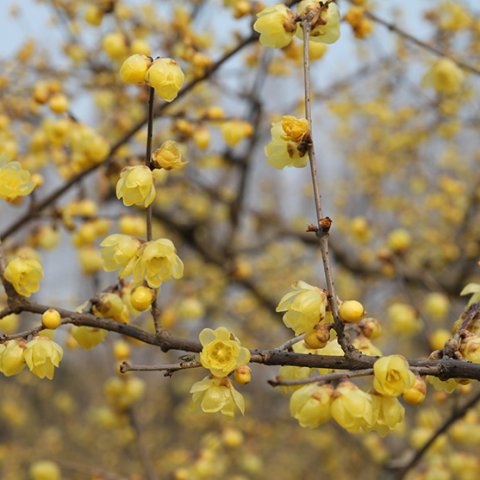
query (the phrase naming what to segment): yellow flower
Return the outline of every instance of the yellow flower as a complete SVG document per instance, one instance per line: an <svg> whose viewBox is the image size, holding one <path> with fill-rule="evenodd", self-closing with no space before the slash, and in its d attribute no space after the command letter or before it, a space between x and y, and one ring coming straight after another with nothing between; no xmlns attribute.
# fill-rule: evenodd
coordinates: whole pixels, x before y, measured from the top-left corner
<svg viewBox="0 0 480 480"><path fill-rule="evenodd" d="M156 168L162 168L166 170L177 170L185 167L189 162L182 162L182 154L176 142L171 140L167 140L158 149L153 152L152 156L152 160L154 163Z"/></svg>
<svg viewBox="0 0 480 480"><path fill-rule="evenodd" d="M361 390L351 382L347 381L340 384L334 392L334 399L331 408L331 414L333 418L337 423L348 431L353 433L361 431L367 431L372 427L374 419L372 405L372 400L371 395Z"/></svg>
<svg viewBox="0 0 480 480"><path fill-rule="evenodd" d="M349 300L344 302L343 302L339 309L339 314L342 320L347 323L358 323L362 318L364 313L364 309L363 305L359 302L355 300Z"/></svg>
<svg viewBox="0 0 480 480"><path fill-rule="evenodd" d="M411 335L417 333L422 327L422 323L417 317L415 309L409 305L404 303L393 303L388 309L388 315L389 319L392 323L392 328L393 332L405 335Z"/></svg>
<svg viewBox="0 0 480 480"><path fill-rule="evenodd" d="M296 30L295 14L283 4L279 4L264 9L257 13L257 19L253 26L254 30L261 34L259 40L263 46L274 48L282 48L286 46L291 42Z"/></svg>
<svg viewBox="0 0 480 480"><path fill-rule="evenodd" d="M327 298L324 291L303 281L299 281L292 285L293 290L284 295L280 301L276 309L277 312L287 311L282 318L287 327L292 329L296 335L313 331L315 325L322 321L325 317L327 302Z"/></svg>
<svg viewBox="0 0 480 480"><path fill-rule="evenodd" d="M417 405L421 403L425 400L427 389L426 383L424 379L416 375L414 385L410 388L406 389L403 393L402 397L404 401L412 405Z"/></svg>
<svg viewBox="0 0 480 480"><path fill-rule="evenodd" d="M40 286L40 281L43 277L43 270L39 261L32 258L24 258L16 257L7 264L4 273L6 280L11 283L17 293L23 296L28 297L39 290Z"/></svg>
<svg viewBox="0 0 480 480"><path fill-rule="evenodd" d="M146 73L152 62L146 55L135 54L128 57L123 63L120 70L120 75L121 79L124 83L135 84L143 83L145 81L145 77Z"/></svg>
<svg viewBox="0 0 480 480"><path fill-rule="evenodd" d="M61 480L61 473L59 468L57 464L53 462L45 460L41 460L32 464L29 472L31 480Z"/></svg>
<svg viewBox="0 0 480 480"><path fill-rule="evenodd" d="M314 428L328 421L331 415L330 410L333 397L333 388L328 384L320 386L316 384L308 384L295 391L292 395L290 401L290 413L294 418L298 420L300 425L305 428Z"/></svg>
<svg viewBox="0 0 480 480"><path fill-rule="evenodd" d="M178 279L183 276L183 263L176 254L176 250L173 243L167 239L159 239L157 240L144 243L137 256L136 262L133 266L133 278L136 283L140 283L145 279L149 287L158 289L163 281L173 278ZM123 274L127 276L130 272L127 269Z"/></svg>
<svg viewBox="0 0 480 480"><path fill-rule="evenodd" d="M415 375L409 369L409 365L406 359L399 355L389 355L381 358L374 363L374 380L373 385L376 391L382 395L395 397L400 395L407 389L412 387L415 382Z"/></svg>
<svg viewBox="0 0 480 480"><path fill-rule="evenodd" d="M58 367L63 355L63 349L58 344L46 337L35 337L34 339L27 343L24 354L25 361L31 372L40 378L44 378L46 377L51 380L53 379L55 367Z"/></svg>
<svg viewBox="0 0 480 480"><path fill-rule="evenodd" d="M308 14L309 11L316 10L315 16L319 16L315 25L313 25L310 31L310 40L313 41L327 44L331 44L337 41L340 36L340 23L341 19L339 10L336 4L332 2L325 6L324 6L317 0L303 0L298 7L298 13L301 15ZM297 25L297 36L303 39L303 30L300 24Z"/></svg>
<svg viewBox="0 0 480 480"><path fill-rule="evenodd" d="M272 124L271 134L272 139L265 148L265 153L269 164L278 169L282 169L287 166L291 166L299 168L304 167L308 161L307 146L309 139L309 131L307 119L301 119L291 116L283 116L281 120Z"/></svg>
<svg viewBox="0 0 480 480"><path fill-rule="evenodd" d="M134 205L141 206L145 208L149 206L154 200L156 194L152 171L145 165L136 165L138 166L125 167L122 171L119 179L116 185L116 195L118 199L122 198L125 206L130 206Z"/></svg>
<svg viewBox="0 0 480 480"><path fill-rule="evenodd" d="M135 257L141 245L140 241L128 235L118 234L112 234L103 240L100 245L102 247L101 254L104 264L104 269L107 271L113 271L119 269L119 275L121 276L128 265Z"/></svg>
<svg viewBox="0 0 480 480"><path fill-rule="evenodd" d="M212 375L216 377L225 377L238 368L248 363L250 359L250 354L249 350L241 346L237 340L233 339L229 330L224 327L220 327L215 330L208 328L203 329L198 336L203 348L200 354L200 360L203 367L209 369Z"/></svg>
<svg viewBox="0 0 480 480"><path fill-rule="evenodd" d="M12 162L6 162L4 157L0 157L0 198L10 201L14 200L18 197L29 195L33 190L35 186L31 176L30 172L21 167L20 163L14 161Z"/></svg>
<svg viewBox="0 0 480 480"><path fill-rule="evenodd" d="M424 85L432 87L439 92L447 94L454 94L459 92L461 88L465 78L463 71L451 60L447 58L443 58L436 61L424 76L423 81Z"/></svg>
<svg viewBox="0 0 480 480"><path fill-rule="evenodd" d="M397 398L379 395L375 394L371 396L372 400L373 415L374 419L372 428L378 432L383 436L393 429L404 420L405 410Z"/></svg>
<svg viewBox="0 0 480 480"><path fill-rule="evenodd" d="M474 334L471 334L466 336L463 340L461 344L460 351L465 359L474 363L480 363L480 337Z"/></svg>
<svg viewBox="0 0 480 480"><path fill-rule="evenodd" d="M236 120L226 121L221 123L220 128L223 137L225 141L228 145L232 147L238 144L242 140L252 135L253 133L253 127L249 122Z"/></svg>
<svg viewBox="0 0 480 480"><path fill-rule="evenodd" d="M15 340L10 340L3 344L0 344L0 370L6 377L15 375L21 372L25 366L24 351L24 342L22 344Z"/></svg>
<svg viewBox="0 0 480 480"><path fill-rule="evenodd" d="M168 58L157 58L152 64L146 73L145 79L150 86L154 88L157 94L164 100L170 102L176 98L184 82L184 75L180 67L175 60Z"/></svg>
<svg viewBox="0 0 480 480"><path fill-rule="evenodd" d="M105 330L92 327L84 326L72 326L71 333L72 337L77 341L80 346L86 349L90 349L102 342L105 338L108 332Z"/></svg>
<svg viewBox="0 0 480 480"><path fill-rule="evenodd" d="M243 397L233 386L231 382L228 378L205 377L204 379L196 383L191 387L190 392L193 396L193 401L200 404L202 411L206 413L215 413L220 411L223 415L234 416L237 407L243 415L245 410L245 401Z"/></svg>

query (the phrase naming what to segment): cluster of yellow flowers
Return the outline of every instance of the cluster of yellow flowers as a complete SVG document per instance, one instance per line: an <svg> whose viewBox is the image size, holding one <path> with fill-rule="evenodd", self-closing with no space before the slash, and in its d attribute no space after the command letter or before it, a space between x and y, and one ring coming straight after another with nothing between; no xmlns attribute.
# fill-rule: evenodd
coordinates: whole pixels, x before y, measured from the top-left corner
<svg viewBox="0 0 480 480"><path fill-rule="evenodd" d="M27 366L32 373L40 378L44 378L53 379L55 367L58 367L63 356L63 352L62 348L48 337L41 336L37 336L28 342L21 340L10 340L0 345L0 372L7 376L15 375L19 373Z"/></svg>
<svg viewBox="0 0 480 480"><path fill-rule="evenodd" d="M400 394L404 394L404 399L410 403L420 403L425 396L425 385L423 381L417 380L415 376L409 369L408 362L398 354L380 358L374 365L374 390L369 394L348 380L344 380L335 389L328 383L321 385L314 383L307 384L299 388L292 394L290 402L290 411L292 416L297 419L302 427L315 428L333 418L337 423L350 432L369 431L373 429L384 435L395 428L403 421L405 410L397 398Z"/></svg>
<svg viewBox="0 0 480 480"><path fill-rule="evenodd" d="M277 48L282 48L288 46L296 34L299 38L303 38L303 31L297 20L303 16L307 18L316 18L315 23L311 26L310 37L312 41L330 44L336 42L340 35L340 16L338 8L336 4L332 2L325 5L315 0L303 0L298 6L297 14L283 4L278 4L274 6L265 8L257 14L257 19L253 26L254 30L260 33L260 43L266 47Z"/></svg>
<svg viewBox="0 0 480 480"><path fill-rule="evenodd" d="M228 376L233 372L235 380L242 385L250 381L250 368L246 365L250 360L250 354L249 350L241 346L238 340L224 327L220 327L215 330L208 328L203 329L200 333L199 338L203 348L200 354L200 361L203 367L210 370L211 375L196 383L191 387L190 391L193 395L193 401L200 403L201 409L207 413L220 412L225 415L233 416L237 407L243 415L245 408L245 402L243 397L234 387Z"/></svg>
<svg viewBox="0 0 480 480"><path fill-rule="evenodd" d="M139 54L134 54L127 58L123 63L121 67L120 74L122 81L126 83L137 84L146 83L155 89L156 93L163 99L170 102L176 98L184 82L184 75L180 67L175 60L168 58L158 58L154 61L145 55Z"/></svg>

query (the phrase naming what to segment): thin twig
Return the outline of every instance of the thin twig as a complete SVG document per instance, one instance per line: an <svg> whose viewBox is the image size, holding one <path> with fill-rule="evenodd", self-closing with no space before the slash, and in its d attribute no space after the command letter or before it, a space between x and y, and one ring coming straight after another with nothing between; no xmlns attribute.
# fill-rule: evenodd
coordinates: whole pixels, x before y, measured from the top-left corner
<svg viewBox="0 0 480 480"><path fill-rule="evenodd" d="M281 386L293 386L304 385L312 383L324 384L333 381L340 380L344 378L351 378L355 377L368 376L373 374L373 368L368 368L354 371L350 371L334 372L329 374L325 374L311 377L303 379L283 380L279 376L274 380L269 380L268 382L272 387Z"/></svg>
<svg viewBox="0 0 480 480"><path fill-rule="evenodd" d="M332 272L329 259L328 240L328 232L330 224L330 219L325 219L324 220L321 202L321 197L318 184L317 163L313 139L309 143L308 151L310 168L314 195L315 205L318 227L317 235L319 238L320 248L327 287L327 295L328 301L334 320L334 327L337 333L338 341L346 355L352 354L352 347L349 345L344 333L344 326L339 316L337 300ZM301 21L304 36L303 47L304 82L305 94L305 112L311 136L312 130L311 97L309 48L310 23L307 18ZM323 227L326 220L328 227Z"/></svg>
<svg viewBox="0 0 480 480"><path fill-rule="evenodd" d="M132 365L127 362L123 362L120 366L120 372L125 373L131 371L164 371L166 372L165 376L170 376L177 371L187 369L197 368L201 366L200 362L196 359L191 361L183 361L176 363L172 364L150 365Z"/></svg>
<svg viewBox="0 0 480 480"><path fill-rule="evenodd" d="M305 334L301 334L288 340L276 348L276 350L282 351L284 350L288 350L295 344L302 340L305 336Z"/></svg>

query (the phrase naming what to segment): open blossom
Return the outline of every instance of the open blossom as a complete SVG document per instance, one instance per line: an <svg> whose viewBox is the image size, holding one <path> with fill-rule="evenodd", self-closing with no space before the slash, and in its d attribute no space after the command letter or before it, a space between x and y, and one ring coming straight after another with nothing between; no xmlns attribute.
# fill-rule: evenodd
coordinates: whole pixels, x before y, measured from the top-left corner
<svg viewBox="0 0 480 480"><path fill-rule="evenodd" d="M145 79L148 84L155 89L156 93L164 100L170 102L176 98L184 82L184 75L180 67L176 61L170 58L157 58L148 69L145 76Z"/></svg>
<svg viewBox="0 0 480 480"><path fill-rule="evenodd" d="M208 328L203 329L200 333L199 338L203 347L200 356L200 360L203 367L209 369L212 375L216 377L225 377L238 368L248 363L250 359L250 354L249 350L241 346L237 340L233 339L229 330L224 327L220 327L215 330Z"/></svg>
<svg viewBox="0 0 480 480"><path fill-rule="evenodd" d="M312 25L309 38L312 41L328 44L332 44L338 40L340 36L340 25L341 19L339 10L336 4L331 2L324 6L317 0L303 0L298 7L298 13L302 15L306 14L310 11L315 10L319 11L310 16L315 17L319 18L314 25ZM297 36L303 39L303 31L300 24L297 25Z"/></svg>
<svg viewBox="0 0 480 480"><path fill-rule="evenodd" d="M374 420L371 395L363 391L354 384L348 381L342 383L335 389L334 398L331 408L331 413L333 418L337 423L348 431L353 433L361 431L366 431L371 430Z"/></svg>
<svg viewBox="0 0 480 480"><path fill-rule="evenodd" d="M391 356L382 357L374 363L374 381L373 385L375 390L382 395L395 397L400 395L407 389L412 387L415 382L415 375L409 369L408 361L403 357L399 355L389 355Z"/></svg>
<svg viewBox="0 0 480 480"><path fill-rule="evenodd" d="M33 258L24 258L16 257L9 262L5 268L4 275L7 281L10 282L18 294L27 297L39 290L40 286L40 281L43 277L43 271L42 266L39 261Z"/></svg>
<svg viewBox="0 0 480 480"><path fill-rule="evenodd" d="M307 428L314 428L328 421L331 416L331 405L333 397L333 388L328 384L324 385L312 384L308 384L295 391L292 395L290 401L290 412L293 417L298 420L300 425Z"/></svg>
<svg viewBox="0 0 480 480"><path fill-rule="evenodd" d="M126 269L129 263L135 256L141 245L139 240L128 235L120 234L112 234L103 240L100 245L102 248L101 253L104 264L104 269L107 271L113 271L119 269L119 275L122 276L123 271Z"/></svg>
<svg viewBox="0 0 480 480"><path fill-rule="evenodd" d="M296 335L313 331L314 326L324 319L326 311L327 301L326 292L303 281L299 281L292 285L292 290L283 296L276 309L277 312L285 311L283 318L285 325L293 330Z"/></svg>
<svg viewBox="0 0 480 480"><path fill-rule="evenodd" d="M282 169L287 166L291 166L299 168L304 167L308 162L307 147L310 133L308 123L306 119L300 119L293 116L283 116L281 120L272 124L271 134L272 138L265 148L265 153L269 164L278 169Z"/></svg>
<svg viewBox="0 0 480 480"><path fill-rule="evenodd" d="M289 8L282 4L278 4L271 7L266 8L257 13L257 19L253 26L254 30L261 34L259 40L263 46L273 48L282 48L286 46L291 42L296 30L295 14Z"/></svg>
<svg viewBox="0 0 480 480"><path fill-rule="evenodd" d="M135 259L123 273L126 276L133 272L134 282L139 283L145 280L150 288L159 288L161 283L172 278L177 279L183 277L183 263L177 255L174 244L168 239L160 239L153 241L145 242L139 250Z"/></svg>
<svg viewBox="0 0 480 480"><path fill-rule="evenodd" d="M51 380L53 379L55 367L58 367L63 355L63 350L57 343L46 337L35 337L34 339L27 343L24 354L25 361L31 372L40 378L44 378L46 377Z"/></svg>
<svg viewBox="0 0 480 480"><path fill-rule="evenodd" d="M16 199L17 197L29 195L33 190L35 186L30 173L28 170L23 169L19 162L11 161L13 162L6 162L5 157L0 157L0 198L10 201Z"/></svg>
<svg viewBox="0 0 480 480"><path fill-rule="evenodd" d="M134 205L146 208L154 201L156 193L152 171L145 165L138 165L123 168L116 186L116 195L118 199L122 199L125 206L130 206Z"/></svg>
<svg viewBox="0 0 480 480"><path fill-rule="evenodd" d="M7 376L12 376L21 372L25 368L24 349L24 344L16 340L11 340L0 345L0 372Z"/></svg>
<svg viewBox="0 0 480 480"><path fill-rule="evenodd" d="M220 411L223 415L234 416L237 407L243 415L245 408L245 401L243 397L233 386L231 381L228 378L206 377L204 379L196 383L191 387L190 392L193 396L193 401L200 404L202 411L206 413L215 413Z"/></svg>

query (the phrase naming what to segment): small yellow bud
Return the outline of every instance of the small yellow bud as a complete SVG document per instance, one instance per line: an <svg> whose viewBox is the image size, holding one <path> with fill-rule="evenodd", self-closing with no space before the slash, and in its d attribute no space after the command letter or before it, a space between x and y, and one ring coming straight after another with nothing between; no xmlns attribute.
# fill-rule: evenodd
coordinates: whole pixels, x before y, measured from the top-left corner
<svg viewBox="0 0 480 480"><path fill-rule="evenodd" d="M121 361L128 359L130 356L130 347L126 342L119 340L121 341L116 341L113 346L113 352L116 358Z"/></svg>
<svg viewBox="0 0 480 480"><path fill-rule="evenodd" d="M252 135L253 133L253 129L252 125L248 122L236 120L226 121L221 123L220 129L227 145L232 147L238 144L242 140Z"/></svg>
<svg viewBox="0 0 480 480"><path fill-rule="evenodd" d="M430 345L433 350L440 350L444 347L446 342L450 339L452 335L451 334L448 330L444 329L437 329L430 335L429 340Z"/></svg>
<svg viewBox="0 0 480 480"><path fill-rule="evenodd" d="M133 307L137 310L141 312L145 311L149 309L154 299L154 294L153 290L147 287L143 286L139 286L132 292L130 301Z"/></svg>
<svg viewBox="0 0 480 480"><path fill-rule="evenodd" d="M146 73L152 62L146 55L139 54L135 54L128 57L123 63L120 70L120 75L121 79L124 83L133 84L139 84L144 82Z"/></svg>
<svg viewBox="0 0 480 480"><path fill-rule="evenodd" d="M421 377L417 376L415 378L415 382L413 386L405 390L402 395L404 401L412 405L417 405L421 403L425 400L427 390L426 383Z"/></svg>
<svg viewBox="0 0 480 480"><path fill-rule="evenodd" d="M102 22L103 18L103 12L101 8L96 5L89 5L86 10L84 15L85 21L91 25L95 26L99 26Z"/></svg>
<svg viewBox="0 0 480 480"><path fill-rule="evenodd" d="M374 318L369 317L364 319L360 324L361 330L364 336L370 339L374 339L378 338L381 334L382 328L378 320Z"/></svg>
<svg viewBox="0 0 480 480"><path fill-rule="evenodd" d="M29 472L31 480L60 480L61 474L60 469L56 463L46 460L42 460L32 464Z"/></svg>
<svg viewBox="0 0 480 480"><path fill-rule="evenodd" d="M240 430L233 428L226 428L222 434L222 439L225 445L230 448L234 448L239 447L243 443L244 439L242 432Z"/></svg>
<svg viewBox="0 0 480 480"><path fill-rule="evenodd" d="M59 114L67 112L69 108L69 103L68 99L65 94L61 93L57 93L52 96L49 101L49 108L50 108L52 112Z"/></svg>
<svg viewBox="0 0 480 480"><path fill-rule="evenodd" d="M330 338L330 326L326 324L318 324L312 332L306 334L304 338L305 345L310 349L317 349L325 347L328 342Z"/></svg>
<svg viewBox="0 0 480 480"><path fill-rule="evenodd" d="M195 144L200 150L204 150L207 149L210 143L211 138L209 130L205 127L199 127L197 128L196 128L193 135L193 139L195 143Z"/></svg>
<svg viewBox="0 0 480 480"><path fill-rule="evenodd" d="M245 365L238 368L234 371L234 378L237 383L242 384L246 384L250 383L251 379L251 368L246 365Z"/></svg>
<svg viewBox="0 0 480 480"><path fill-rule="evenodd" d="M432 87L439 92L447 94L454 94L459 92L465 79L463 71L451 60L447 58L442 58L436 61L425 75L423 79L423 84Z"/></svg>
<svg viewBox="0 0 480 480"><path fill-rule="evenodd" d="M107 55L112 59L116 60L124 58L128 54L128 49L126 39L122 32L113 32L106 34L102 41L102 46Z"/></svg>
<svg viewBox="0 0 480 480"><path fill-rule="evenodd" d="M42 323L44 327L48 329L53 329L51 330L58 328L61 324L61 316L59 312L57 310L53 309L47 309L42 315Z"/></svg>
<svg viewBox="0 0 480 480"><path fill-rule="evenodd" d="M132 54L143 54L141 55L151 56L151 50L146 40L142 39L134 39L131 45L130 49Z"/></svg>
<svg viewBox="0 0 480 480"><path fill-rule="evenodd" d="M150 86L154 88L157 94L164 100L170 102L176 98L184 82L184 75L180 67L175 60L168 58L157 58L152 64L146 73L145 79Z"/></svg>
<svg viewBox="0 0 480 480"><path fill-rule="evenodd" d="M392 251L397 252L403 252L407 250L410 246L412 242L411 236L410 236L409 232L404 229L400 228L391 232L388 238L388 246Z"/></svg>
<svg viewBox="0 0 480 480"><path fill-rule="evenodd" d="M423 307L426 313L431 316L433 320L441 320L446 317L448 313L450 304L447 296L441 293L435 292L427 295L423 303Z"/></svg>
<svg viewBox="0 0 480 480"><path fill-rule="evenodd" d="M339 314L342 320L347 323L358 323L362 318L364 314L364 309L363 305L359 302L355 300L350 300L342 303L339 309Z"/></svg>

